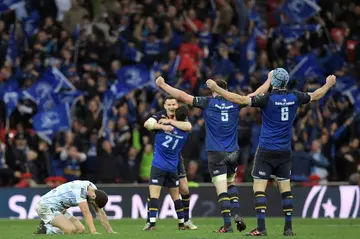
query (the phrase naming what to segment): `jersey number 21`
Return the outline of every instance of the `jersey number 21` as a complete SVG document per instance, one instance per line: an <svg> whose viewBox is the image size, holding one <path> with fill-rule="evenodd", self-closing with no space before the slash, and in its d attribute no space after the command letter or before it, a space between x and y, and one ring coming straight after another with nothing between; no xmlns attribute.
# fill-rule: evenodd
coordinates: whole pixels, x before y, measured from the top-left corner
<svg viewBox="0 0 360 239"><path fill-rule="evenodd" d="M162 143L163 146L167 148L169 148L170 147L170 143L172 142L174 138L168 135L166 135L165 138L166 141ZM172 147L171 148L174 150L176 147L178 143L179 139L175 139Z"/></svg>

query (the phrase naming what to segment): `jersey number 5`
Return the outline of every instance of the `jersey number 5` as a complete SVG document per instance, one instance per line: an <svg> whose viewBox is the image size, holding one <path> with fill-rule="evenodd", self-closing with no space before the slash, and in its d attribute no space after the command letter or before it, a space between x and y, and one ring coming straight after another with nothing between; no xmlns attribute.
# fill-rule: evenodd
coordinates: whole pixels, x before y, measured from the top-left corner
<svg viewBox="0 0 360 239"><path fill-rule="evenodd" d="M289 111L288 107L282 107L281 110L281 121L288 121L289 117Z"/></svg>
<svg viewBox="0 0 360 239"><path fill-rule="evenodd" d="M169 144L173 141L174 138L168 135L166 135L165 138L166 141L162 143L163 146L167 148L169 148ZM172 147L173 151L175 149L178 143L179 139L175 139Z"/></svg>
<svg viewBox="0 0 360 239"><path fill-rule="evenodd" d="M221 121L226 122L227 122L229 118L228 117L228 112L226 111L221 111Z"/></svg>

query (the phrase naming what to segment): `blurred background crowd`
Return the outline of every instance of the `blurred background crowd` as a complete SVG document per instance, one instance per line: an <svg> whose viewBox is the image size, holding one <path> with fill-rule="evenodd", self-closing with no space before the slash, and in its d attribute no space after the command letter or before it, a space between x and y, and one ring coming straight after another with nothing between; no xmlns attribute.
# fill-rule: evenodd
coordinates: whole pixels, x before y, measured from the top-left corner
<svg viewBox="0 0 360 239"><path fill-rule="evenodd" d="M291 77L290 88L305 91L312 91L323 84L327 75L335 74L339 82L324 100L304 106L299 110L293 129L293 161L292 180L304 185L332 181L359 180L360 164L360 87L360 44L360 0L327 1L323 0L87 0L7 0L0 3L0 182L1 186L31 187L37 184L52 186L76 179L86 179L99 183L145 183L149 180L151 163L153 156L153 134L144 129L143 124L153 113L162 109L164 96L153 84L154 78L160 74L171 84L194 95L210 95L204 84L207 78L221 78L227 81L231 90L244 95L255 91L267 78L268 72L279 66L289 70ZM201 110L192 108L189 119L194 127L183 151L188 179L192 182L210 182L205 151L205 128ZM239 142L241 153L239 160L237 182L251 181L250 173L261 127L261 111L254 108L243 108L239 116Z"/></svg>

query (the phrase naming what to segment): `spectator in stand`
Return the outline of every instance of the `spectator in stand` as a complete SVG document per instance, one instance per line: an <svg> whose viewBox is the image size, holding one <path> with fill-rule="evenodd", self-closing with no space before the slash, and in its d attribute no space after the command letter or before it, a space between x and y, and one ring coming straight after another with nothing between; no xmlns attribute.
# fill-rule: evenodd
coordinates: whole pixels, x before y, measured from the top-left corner
<svg viewBox="0 0 360 239"><path fill-rule="evenodd" d="M310 154L312 157L317 163L318 164L320 164L326 167L327 168L322 167L313 166L312 169L312 175L314 175L318 177L319 179L319 183L323 184L327 182L327 178L329 174L327 169L329 162L327 158L322 154L322 148L321 144L319 140L314 140L312 143L311 149L311 153Z"/></svg>

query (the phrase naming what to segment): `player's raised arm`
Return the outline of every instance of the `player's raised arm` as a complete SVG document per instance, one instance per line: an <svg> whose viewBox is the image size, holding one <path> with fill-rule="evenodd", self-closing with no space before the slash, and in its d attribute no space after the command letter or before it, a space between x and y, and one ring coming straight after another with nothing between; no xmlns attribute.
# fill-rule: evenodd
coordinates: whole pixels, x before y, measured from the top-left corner
<svg viewBox="0 0 360 239"><path fill-rule="evenodd" d="M95 212L96 216L98 219L102 224L106 231L106 232L114 234L117 234L117 232L114 232L110 224L107 216L105 211L101 208L100 208L95 204L97 203L91 203L91 205L93 209Z"/></svg>
<svg viewBox="0 0 360 239"><path fill-rule="evenodd" d="M191 105L193 104L194 96L190 95L183 91L177 89L169 85L165 82L164 78L160 76L156 80L156 85L163 89L166 92L171 95L175 98L186 103L187 104Z"/></svg>
<svg viewBox="0 0 360 239"><path fill-rule="evenodd" d="M234 103L241 105L250 105L251 103L251 98L248 96L242 96L238 94L230 92L218 86L214 80L209 79L206 83L208 88L212 90L214 92L222 96L227 100Z"/></svg>
<svg viewBox="0 0 360 239"><path fill-rule="evenodd" d="M271 85L271 80L273 72L273 70L268 73L268 77L267 80L254 92L247 95L251 97L252 97L259 94L265 94L269 89Z"/></svg>
<svg viewBox="0 0 360 239"><path fill-rule="evenodd" d="M171 119L160 119L159 122L161 124L169 124L181 130L186 131L190 131L192 130L192 126L190 122L186 121L179 121Z"/></svg>
<svg viewBox="0 0 360 239"><path fill-rule="evenodd" d="M82 201L84 202L80 202L78 205L84 217L86 223L91 234L97 234L92 215L89 209L88 202L86 201Z"/></svg>
<svg viewBox="0 0 360 239"><path fill-rule="evenodd" d="M307 93L310 95L311 99L311 101L314 101L319 100L324 97L328 90L336 84L336 76L334 75L329 75L326 79L326 83L324 85L313 92L311 93Z"/></svg>

